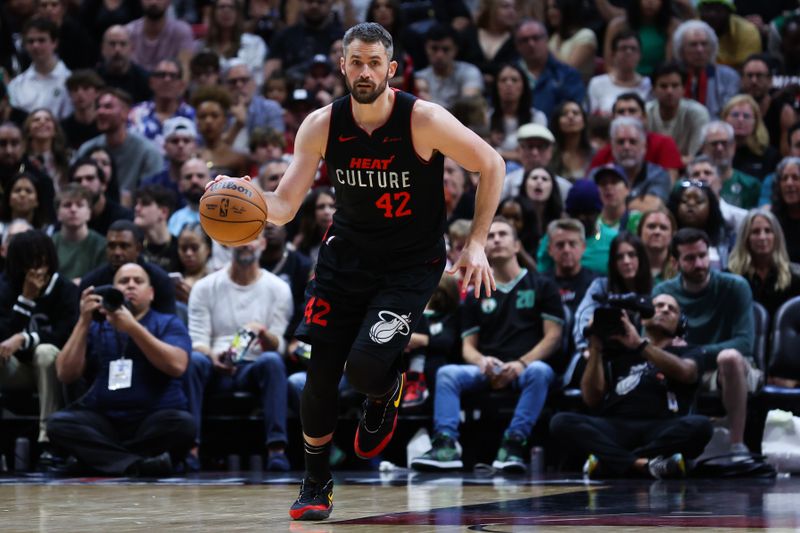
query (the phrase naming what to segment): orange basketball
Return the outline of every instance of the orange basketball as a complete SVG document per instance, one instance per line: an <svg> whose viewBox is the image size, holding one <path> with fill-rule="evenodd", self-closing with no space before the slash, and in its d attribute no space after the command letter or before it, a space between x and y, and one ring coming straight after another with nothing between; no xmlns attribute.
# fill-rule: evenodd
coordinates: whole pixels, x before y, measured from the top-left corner
<svg viewBox="0 0 800 533"><path fill-rule="evenodd" d="M210 237L221 244L234 246L247 243L257 238L264 227L267 216L267 206L261 191L249 181L235 178L225 178L211 185L206 191L200 201L199 210L201 224L203 228Z"/></svg>

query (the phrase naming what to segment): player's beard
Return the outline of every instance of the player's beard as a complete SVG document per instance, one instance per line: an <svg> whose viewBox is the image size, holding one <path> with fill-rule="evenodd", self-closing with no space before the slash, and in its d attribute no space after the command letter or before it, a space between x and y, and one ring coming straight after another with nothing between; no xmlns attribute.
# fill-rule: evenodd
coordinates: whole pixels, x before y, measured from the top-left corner
<svg viewBox="0 0 800 533"><path fill-rule="evenodd" d="M387 74L383 81L372 91L364 93L362 88L360 93L358 88L353 86L349 80L345 77L346 85L352 96L359 104L370 104L377 100L377 99L386 89L388 82L388 71ZM366 83L362 80L357 80L356 85L359 83Z"/></svg>

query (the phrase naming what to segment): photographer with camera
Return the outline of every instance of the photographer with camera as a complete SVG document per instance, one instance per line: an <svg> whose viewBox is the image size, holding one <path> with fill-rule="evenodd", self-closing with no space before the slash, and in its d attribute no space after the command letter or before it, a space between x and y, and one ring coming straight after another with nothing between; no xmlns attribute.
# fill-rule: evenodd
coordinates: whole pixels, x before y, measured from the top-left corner
<svg viewBox="0 0 800 533"><path fill-rule="evenodd" d="M7 390L35 389L39 396L40 420L39 442L47 442L46 423L47 417L58 409L61 397L61 388L56 376L55 363L60 347L66 342L78 316L77 289L71 281L60 276L56 249L50 238L42 231L30 230L13 235L8 244L5 271L0 278L0 388Z"/></svg>
<svg viewBox="0 0 800 533"><path fill-rule="evenodd" d="M191 342L186 328L176 316L160 313L151 309L154 291L146 270L137 263L126 263L116 270L113 287L89 287L81 293L79 320L56 361L57 377L67 385L80 378L89 364L97 368L97 375L88 392L75 404L50 416L47 428L53 444L74 457L91 470L111 475L164 476L172 474L172 460L183 458L193 442L195 430L180 379L188 365Z"/></svg>
<svg viewBox="0 0 800 533"><path fill-rule="evenodd" d="M687 414L692 406L703 370L703 349L679 346L673 340L682 334L685 326L677 300L669 295L663 294L652 298L652 309L642 308L642 315L653 315L643 319L645 338L641 336L625 312L617 308L618 313L607 313L608 307L598 308L589 330L589 354L586 368L581 380L582 398L589 407L600 409L597 416L566 412L557 414L550 422L551 435L569 451L590 454L583 471L588 477L609 476L644 475L656 478L683 477L686 473L686 460L699 456L711 437L712 427L708 417ZM616 314L616 324L599 324L603 311L610 315Z"/></svg>
<svg viewBox="0 0 800 533"><path fill-rule="evenodd" d="M463 464L457 446L461 392L481 393L489 389L511 389L519 395L511 422L505 432L493 466L497 470L509 472L524 472L526 468L524 457L527 450L527 441L540 414L555 374L549 359L556 355L560 347L564 314L558 289L552 281L520 266L516 256L521 246L514 227L508 219L496 216L487 235L486 255L497 282L497 291L490 296L473 297L469 294L462 310L462 341L464 364L443 365L437 372L434 405L434 436L431 450L411 461L411 467L418 470L447 470L463 468Z"/></svg>
<svg viewBox="0 0 800 533"><path fill-rule="evenodd" d="M652 289L652 278L647 251L639 238L633 234L623 231L616 236L611 242L608 260L608 277L597 278L590 285L576 311L573 332L573 339L577 350L584 358L588 358L588 339L585 335L586 328L593 317L597 308L612 295L618 295L630 293L641 295L649 295Z"/></svg>

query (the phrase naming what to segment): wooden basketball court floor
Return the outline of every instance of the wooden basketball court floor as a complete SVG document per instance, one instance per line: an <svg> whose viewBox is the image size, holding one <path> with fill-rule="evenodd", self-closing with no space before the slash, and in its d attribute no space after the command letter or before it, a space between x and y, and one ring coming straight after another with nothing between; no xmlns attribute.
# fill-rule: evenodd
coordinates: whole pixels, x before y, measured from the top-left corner
<svg viewBox="0 0 800 533"><path fill-rule="evenodd" d="M325 522L291 522L286 511L298 492L299 472L288 475L209 473L149 481L111 478L56 478L33 474L21 477L0 476L0 531L5 532L185 532L287 531L312 533L343 532L437 532L473 531L490 532L557 531L615 532L662 531L800 531L800 478L780 477L776 480L717 480L584 482L579 476L554 478L495 476L471 474L438 475L398 471L386 473L344 472L335 473L334 512Z"/></svg>

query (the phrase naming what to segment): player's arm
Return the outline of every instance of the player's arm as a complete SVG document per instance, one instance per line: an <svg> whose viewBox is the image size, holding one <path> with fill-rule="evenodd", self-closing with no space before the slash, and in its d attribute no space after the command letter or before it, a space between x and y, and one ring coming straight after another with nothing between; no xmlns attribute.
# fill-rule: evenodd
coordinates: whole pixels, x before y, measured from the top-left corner
<svg viewBox="0 0 800 533"><path fill-rule="evenodd" d="M490 225L498 206L505 174L505 163L500 155L474 132L462 124L441 106L429 102L417 101L414 108L414 144L422 156L438 151L451 158L464 168L470 171L479 173L479 181L476 193L475 212L470 233L461 256L453 269L465 269L463 288L467 286L471 280L475 282L475 296L479 296L481 282L485 285L487 294L495 288L494 280L487 262L484 250Z"/></svg>
<svg viewBox="0 0 800 533"><path fill-rule="evenodd" d="M284 225L293 219L303 200L312 186L320 161L323 157L328 134L331 109L330 105L313 112L301 124L295 140L295 151L293 155L293 159L275 191L264 193L268 209L268 221L278 225Z"/></svg>

